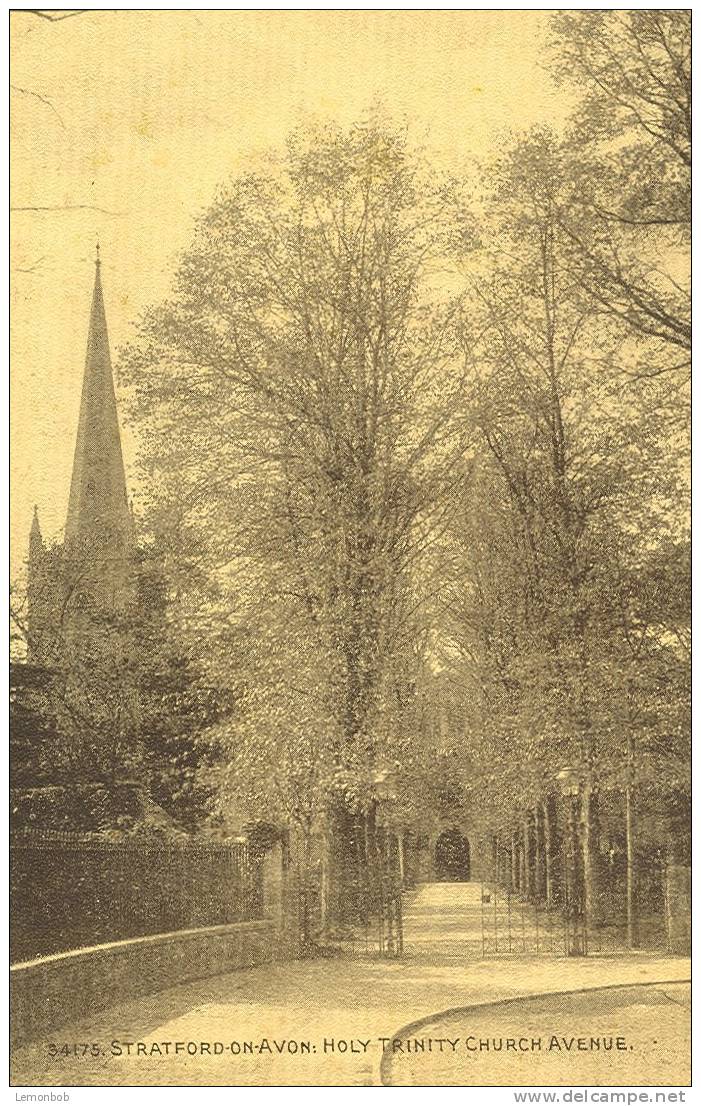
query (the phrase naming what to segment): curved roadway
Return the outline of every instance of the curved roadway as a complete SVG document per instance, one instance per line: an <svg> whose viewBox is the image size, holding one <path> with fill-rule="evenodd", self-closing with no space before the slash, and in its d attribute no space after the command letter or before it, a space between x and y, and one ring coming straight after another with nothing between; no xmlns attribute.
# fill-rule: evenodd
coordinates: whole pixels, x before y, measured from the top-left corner
<svg viewBox="0 0 701 1106"><path fill-rule="evenodd" d="M406 1025L425 1018L431 1029L424 1037L469 1035L464 1015L436 1013L525 995L689 979L689 960L643 953L572 960L552 956L481 958L480 884L423 884L406 906L406 957L400 961L330 959L270 965L186 984L111 1009L16 1051L12 1060L13 1086L246 1085L378 1085L383 1074L388 1082L411 1080L436 1086L442 1081L483 1082L484 1062L469 1057L458 1067L429 1060L392 1059L393 1041ZM680 1040L678 1007L650 999L654 989L646 989L635 1002L633 993L606 1014L600 1006L590 1030L621 1025L626 1033L639 1006L641 1033L659 1022L658 1044L669 1051ZM591 997L571 997L554 1031L571 1036L588 1030ZM488 1035L505 1025L502 1010L469 1015L469 1024ZM518 1014L530 1034L546 1023L549 1011L535 1000ZM644 1050L634 1051L625 1082L640 1083L647 1068L635 1066ZM498 1081L515 1070L505 1064L496 1069ZM532 1052L522 1072L536 1072ZM677 1084L683 1075L680 1061ZM608 1068L597 1068L602 1078Z"/></svg>

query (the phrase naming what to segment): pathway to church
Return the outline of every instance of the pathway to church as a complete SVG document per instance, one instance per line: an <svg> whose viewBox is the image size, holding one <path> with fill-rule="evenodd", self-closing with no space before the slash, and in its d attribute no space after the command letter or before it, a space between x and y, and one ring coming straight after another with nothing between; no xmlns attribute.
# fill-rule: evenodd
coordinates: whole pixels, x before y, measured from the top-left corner
<svg viewBox="0 0 701 1106"><path fill-rule="evenodd" d="M268 965L184 985L119 1006L16 1051L13 1064L14 1086L165 1085L373 1085L398 1083L519 1084L519 1065L530 1065L528 1083L576 1083L575 1071L602 1085L602 1068L608 1075L603 1084L684 1083L689 959L644 953L570 959L559 957L482 959L474 954L481 937L480 884L473 883L423 885L407 900L405 919L406 956L399 961L335 958ZM50 1057L50 1045L98 1043L100 1058ZM601 1056L567 1043L582 1038L614 1039L624 1033L627 1040ZM533 1040L541 1037L540 1048L469 1048L481 1040ZM551 992L590 992L563 998ZM503 1000L548 995L515 1003ZM665 1079L657 1073L666 1056ZM562 1041L550 1049L552 1036ZM618 986L609 992L594 989Z"/></svg>

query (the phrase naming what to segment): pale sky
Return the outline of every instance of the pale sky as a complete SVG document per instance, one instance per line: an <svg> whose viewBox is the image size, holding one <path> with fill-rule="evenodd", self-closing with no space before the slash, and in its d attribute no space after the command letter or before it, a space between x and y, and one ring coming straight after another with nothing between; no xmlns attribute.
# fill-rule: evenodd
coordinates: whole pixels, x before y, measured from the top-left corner
<svg viewBox="0 0 701 1106"><path fill-rule="evenodd" d="M377 100L410 125L410 132L450 170L489 152L507 131L562 119L568 106L541 68L548 15L539 11L327 12L106 11L85 13L53 24L21 11L12 14L12 207L60 209L15 211L12 224L11 441L13 572L22 567L34 503L38 504L44 537L60 540L67 505L85 351L96 236L101 242L103 285L114 361L144 307L166 295L176 257L190 242L194 218L211 202L218 184L246 165L256 151L283 146L288 131L307 115L352 123ZM134 442L125 440L128 469Z"/></svg>

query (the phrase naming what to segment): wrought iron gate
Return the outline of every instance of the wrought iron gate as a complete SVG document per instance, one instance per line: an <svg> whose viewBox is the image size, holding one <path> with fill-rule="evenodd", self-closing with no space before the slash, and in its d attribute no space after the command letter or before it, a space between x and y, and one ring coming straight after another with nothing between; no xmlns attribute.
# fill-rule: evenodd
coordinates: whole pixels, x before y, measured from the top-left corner
<svg viewBox="0 0 701 1106"><path fill-rule="evenodd" d="M482 956L523 955L583 956L590 952L590 937L581 905L577 901L569 900L563 905L549 908L538 901L530 902L493 882L481 884L481 936Z"/></svg>
<svg viewBox="0 0 701 1106"><path fill-rule="evenodd" d="M404 950L404 936L402 894L402 876L397 835L378 827L370 840L358 841L353 865L346 886L346 907L347 921L333 936L327 937L326 942L343 954L358 957L401 958Z"/></svg>

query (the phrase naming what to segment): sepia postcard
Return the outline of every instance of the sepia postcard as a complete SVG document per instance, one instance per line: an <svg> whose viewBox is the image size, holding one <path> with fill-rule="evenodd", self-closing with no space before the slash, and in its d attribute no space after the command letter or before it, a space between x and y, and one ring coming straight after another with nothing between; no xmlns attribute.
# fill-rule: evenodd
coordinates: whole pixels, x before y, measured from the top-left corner
<svg viewBox="0 0 701 1106"><path fill-rule="evenodd" d="M681 1102L690 1083L690 324L691 10L639 7L632 9L353 10L13 9L10 13L11 77L10 1079L13 1087L558 1087L561 1102L586 1102L586 1088L656 1088L630 1101Z"/></svg>

